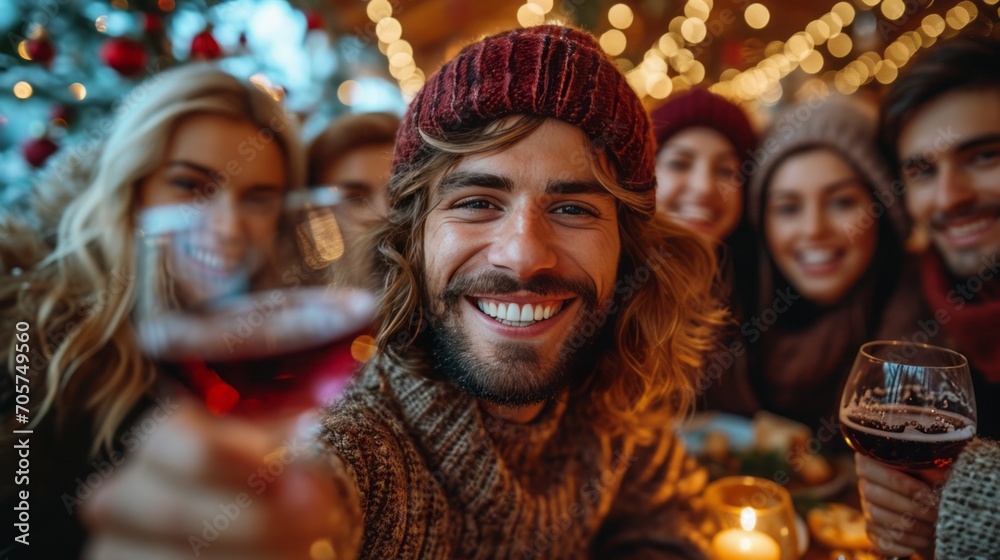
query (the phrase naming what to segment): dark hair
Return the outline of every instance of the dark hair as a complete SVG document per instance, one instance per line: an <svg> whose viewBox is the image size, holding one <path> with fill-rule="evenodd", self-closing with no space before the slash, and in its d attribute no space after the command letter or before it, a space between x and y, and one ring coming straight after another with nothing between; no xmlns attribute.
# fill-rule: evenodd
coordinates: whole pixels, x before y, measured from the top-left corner
<svg viewBox="0 0 1000 560"><path fill-rule="evenodd" d="M966 89L1000 87L1000 41L994 38L977 36L963 36L943 42L929 50L915 60L908 71L895 81L885 96L882 106L880 137L883 149L896 174L899 163L896 146L902 129L916 110L944 93L958 89Z"/></svg>
<svg viewBox="0 0 1000 560"><path fill-rule="evenodd" d="M312 142L308 150L308 175L309 185L317 185L322 179L322 175L327 166L338 158L356 149L374 145L393 144L400 124L400 118L394 114L381 112L346 115L335 119Z"/></svg>

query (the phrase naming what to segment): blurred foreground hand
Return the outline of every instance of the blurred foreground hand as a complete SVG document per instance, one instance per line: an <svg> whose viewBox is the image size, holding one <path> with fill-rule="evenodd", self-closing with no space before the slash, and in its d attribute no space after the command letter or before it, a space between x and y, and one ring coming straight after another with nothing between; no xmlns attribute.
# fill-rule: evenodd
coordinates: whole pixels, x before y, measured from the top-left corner
<svg viewBox="0 0 1000 560"><path fill-rule="evenodd" d="M183 398L175 412L158 424L156 429L83 507L82 517L91 534L84 556L87 560L163 560L172 559L311 560L356 558L361 538L361 514L355 486L336 455L325 451L312 433L317 421L309 415L267 424L209 415L199 403Z"/></svg>
<svg viewBox="0 0 1000 560"><path fill-rule="evenodd" d="M869 537L879 551L886 556L908 557L913 554L918 554L925 559L934 559L935 526L937 521L941 484L947 476L948 471L922 471L912 475L856 453L856 471L859 478L859 489Z"/></svg>
<svg viewBox="0 0 1000 560"><path fill-rule="evenodd" d="M169 361L200 359L208 361L224 361L243 360L299 351L328 343L364 329L373 321L374 298L366 291L347 289L329 289L321 287L303 287L295 290L272 290L253 293L229 299L224 306L205 313L169 311L137 321L138 339L144 353L151 358Z"/></svg>

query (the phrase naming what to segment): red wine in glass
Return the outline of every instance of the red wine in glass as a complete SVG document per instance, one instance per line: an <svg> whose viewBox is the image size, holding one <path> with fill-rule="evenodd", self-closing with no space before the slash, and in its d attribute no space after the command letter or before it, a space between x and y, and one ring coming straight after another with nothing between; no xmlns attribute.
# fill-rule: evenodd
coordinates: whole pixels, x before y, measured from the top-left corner
<svg viewBox="0 0 1000 560"><path fill-rule="evenodd" d="M887 342L877 341L867 343L861 347L844 390L840 411L841 428L847 442L855 451L897 468L914 471L948 467L976 432L976 406L967 360L959 353L940 347L895 341Z"/></svg>
<svg viewBox="0 0 1000 560"><path fill-rule="evenodd" d="M975 423L967 417L958 414L905 405L873 406L866 410L847 415L842 421L842 431L852 449L889 465L916 470L947 467L955 460L964 446L975 434Z"/></svg>

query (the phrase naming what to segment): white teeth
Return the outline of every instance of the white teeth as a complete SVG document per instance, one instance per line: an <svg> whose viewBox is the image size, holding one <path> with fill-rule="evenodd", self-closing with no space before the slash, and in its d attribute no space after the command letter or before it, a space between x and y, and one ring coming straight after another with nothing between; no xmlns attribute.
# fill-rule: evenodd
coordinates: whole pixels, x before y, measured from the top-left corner
<svg viewBox="0 0 1000 560"><path fill-rule="evenodd" d="M506 325L517 326L527 326L541 320L549 319L561 309L562 301L547 305L526 303L527 304L486 302L482 299L477 299L476 304L479 310Z"/></svg>
<svg viewBox="0 0 1000 560"><path fill-rule="evenodd" d="M233 267L231 264L224 261L221 257L202 248L190 248L188 252L192 258L205 266L219 270L225 270Z"/></svg>
<svg viewBox="0 0 1000 560"><path fill-rule="evenodd" d="M507 307L507 312L505 318L509 321L519 321L521 316L520 309L519 305L515 303L510 303Z"/></svg>
<svg viewBox="0 0 1000 560"><path fill-rule="evenodd" d="M956 237L960 237L976 233L989 226L994 220L994 218L984 218L970 223L958 226L952 226L947 228L947 234Z"/></svg>
<svg viewBox="0 0 1000 560"><path fill-rule="evenodd" d="M519 319L520 321L525 322L534 321L534 315L533 310L531 304L526 304L522 307Z"/></svg>
<svg viewBox="0 0 1000 560"><path fill-rule="evenodd" d="M810 265L827 263L833 260L836 256L836 252L832 250L807 250L800 253L800 260L805 264Z"/></svg>
<svg viewBox="0 0 1000 560"><path fill-rule="evenodd" d="M711 220L715 214L710 209L700 206L686 205L677 209L674 213L678 218L690 220Z"/></svg>

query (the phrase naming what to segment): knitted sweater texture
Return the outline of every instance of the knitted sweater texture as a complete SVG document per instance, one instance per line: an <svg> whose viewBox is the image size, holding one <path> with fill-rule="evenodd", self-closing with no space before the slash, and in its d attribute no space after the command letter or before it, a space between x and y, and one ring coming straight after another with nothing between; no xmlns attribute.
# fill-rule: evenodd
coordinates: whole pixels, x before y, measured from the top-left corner
<svg viewBox="0 0 1000 560"><path fill-rule="evenodd" d="M610 438L596 432L577 399L567 394L549 404L532 424L501 422L482 410L476 400L447 381L431 380L378 357L364 369L339 403L328 410L321 439L343 460L360 496L364 537L360 557L384 559L449 558L703 558L704 542L695 529L691 497L701 492L707 477L666 426L655 447L639 447L627 438Z"/></svg>
<svg viewBox="0 0 1000 560"><path fill-rule="evenodd" d="M952 472L942 492L937 525L936 557L943 559L1000 559L1000 443L986 439L975 439L967 445L952 468Z"/></svg>

